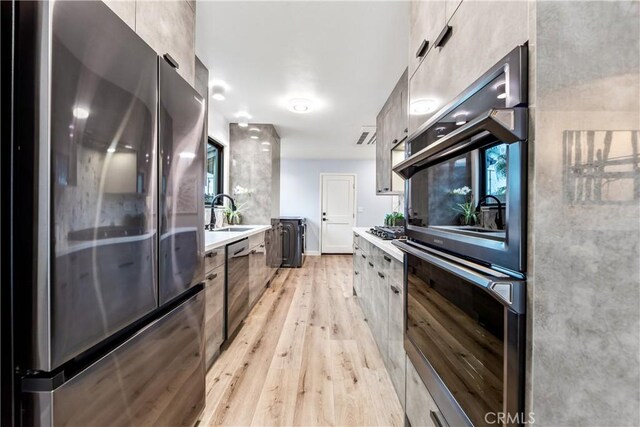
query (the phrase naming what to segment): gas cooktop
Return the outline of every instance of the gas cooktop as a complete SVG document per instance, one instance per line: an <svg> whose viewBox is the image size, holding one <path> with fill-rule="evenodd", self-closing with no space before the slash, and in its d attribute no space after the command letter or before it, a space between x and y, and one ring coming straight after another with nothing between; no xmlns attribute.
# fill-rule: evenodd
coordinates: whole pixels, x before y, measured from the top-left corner
<svg viewBox="0 0 640 427"><path fill-rule="evenodd" d="M384 240L391 240L398 239L404 236L404 227L398 226L376 226L366 231L369 233Z"/></svg>

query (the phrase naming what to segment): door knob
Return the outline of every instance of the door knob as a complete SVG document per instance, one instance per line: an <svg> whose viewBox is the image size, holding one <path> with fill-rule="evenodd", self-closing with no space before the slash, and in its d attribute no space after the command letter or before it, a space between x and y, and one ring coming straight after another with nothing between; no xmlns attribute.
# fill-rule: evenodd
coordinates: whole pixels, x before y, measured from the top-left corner
<svg viewBox="0 0 640 427"><path fill-rule="evenodd" d="M326 218L322 218L322 221L327 221L327 219Z"/></svg>

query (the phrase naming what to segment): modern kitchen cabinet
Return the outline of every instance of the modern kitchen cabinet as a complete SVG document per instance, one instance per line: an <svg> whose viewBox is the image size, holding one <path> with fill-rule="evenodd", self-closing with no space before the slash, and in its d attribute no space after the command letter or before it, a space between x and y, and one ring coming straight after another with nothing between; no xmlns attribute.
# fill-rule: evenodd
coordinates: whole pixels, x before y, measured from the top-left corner
<svg viewBox="0 0 640 427"><path fill-rule="evenodd" d="M267 254L265 240L265 232L250 236L249 241L250 246L249 253L249 306L252 307L262 295L270 279L270 269L267 263Z"/></svg>
<svg viewBox="0 0 640 427"><path fill-rule="evenodd" d="M432 0L430 1L412 1L410 5L409 44L408 74L411 78L426 56L430 49L432 49L435 41L446 23L446 9L445 0Z"/></svg>
<svg viewBox="0 0 640 427"><path fill-rule="evenodd" d="M397 393L400 402L404 407L405 401L405 353L403 340L404 332L404 301L402 288L403 278L403 264L383 250L354 231L354 271L353 282L354 290Z"/></svg>
<svg viewBox="0 0 640 427"><path fill-rule="evenodd" d="M405 360L406 354L404 348L404 293L401 279L403 274L401 269L391 268L387 274L389 279L388 294L388 333L387 368L391 379L402 406L405 407ZM393 264L400 265L394 259Z"/></svg>
<svg viewBox="0 0 640 427"><path fill-rule="evenodd" d="M220 346L224 340L224 313L225 273L225 246L210 250L205 255L205 321L204 325L205 359L205 366L208 370L219 353Z"/></svg>
<svg viewBox="0 0 640 427"><path fill-rule="evenodd" d="M432 104L431 111L419 115L413 110L409 117L409 135L413 133L425 123L444 106L478 78L493 65L518 45L524 44L528 38L528 2L484 1L480 2L451 0L446 2L444 9L452 13L449 22L444 15L440 24L430 23L430 18L419 13L422 7L431 7L421 4L430 2L416 2L422 5L412 5L411 21L423 22L419 25L427 25L435 26L434 32L440 32L447 23L451 28L451 33L445 45L439 48L434 47L430 49L411 77L409 83L409 108L418 101L426 101ZM501 28L498 33L494 28Z"/></svg>
<svg viewBox="0 0 640 427"><path fill-rule="evenodd" d="M434 401L408 356L406 359L406 395L405 410L406 416L412 426L439 427L446 425Z"/></svg>
<svg viewBox="0 0 640 427"><path fill-rule="evenodd" d="M396 185L394 188L392 176L392 155L391 150L395 145L406 138L408 129L407 126L407 110L408 72L405 70L376 118L376 192L378 195L389 194L394 195L402 192L403 188Z"/></svg>
<svg viewBox="0 0 640 427"><path fill-rule="evenodd" d="M208 371L218 354L224 339L224 298L225 276L225 267L224 264L206 273L205 279L205 366Z"/></svg>

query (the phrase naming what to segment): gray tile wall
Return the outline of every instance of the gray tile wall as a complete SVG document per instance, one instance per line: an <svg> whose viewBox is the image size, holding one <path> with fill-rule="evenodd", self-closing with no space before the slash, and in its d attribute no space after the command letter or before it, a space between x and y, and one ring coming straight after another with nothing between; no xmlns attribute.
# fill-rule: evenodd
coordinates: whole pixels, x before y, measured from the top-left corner
<svg viewBox="0 0 640 427"><path fill-rule="evenodd" d="M235 198L238 205L244 205L242 212L242 224L270 224L270 219L279 216L280 192L280 138L272 124L251 124L244 129L233 122L230 126L230 156L229 185L231 195ZM243 190L238 194L238 186ZM252 139L251 136L258 136L258 139ZM252 131L255 127L256 131Z"/></svg>
<svg viewBox="0 0 640 427"><path fill-rule="evenodd" d="M530 276L530 348L528 392L528 407L535 412L536 425L640 425L640 207L640 164L638 154L640 139L640 2L562 2L540 1L533 6L536 32L532 36L533 82L535 105L534 141L531 152L529 272Z"/></svg>

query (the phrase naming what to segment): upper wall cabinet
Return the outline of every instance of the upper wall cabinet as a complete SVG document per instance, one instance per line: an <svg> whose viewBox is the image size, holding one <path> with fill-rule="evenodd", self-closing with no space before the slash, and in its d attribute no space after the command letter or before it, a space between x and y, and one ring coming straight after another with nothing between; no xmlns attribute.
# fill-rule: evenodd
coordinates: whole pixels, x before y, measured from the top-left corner
<svg viewBox="0 0 640 427"><path fill-rule="evenodd" d="M452 13L447 25L451 28L443 46L430 48L424 59L411 77L409 85L409 131L410 135L492 66L516 46L523 44L528 40L528 3L519 1L508 2L500 1L469 1L447 0L443 9ZM427 17L411 16L411 21L423 19L427 22ZM423 5L413 6L412 11L422 10ZM444 18L439 28L441 34L444 24ZM425 108L414 108L419 105Z"/></svg>
<svg viewBox="0 0 640 427"><path fill-rule="evenodd" d="M412 76L428 52L433 46L436 39L446 23L445 0L433 0L431 1L412 1L410 8L410 23L409 36L410 40L408 65L409 69L409 76ZM449 0L451 3L455 0Z"/></svg>
<svg viewBox="0 0 640 427"><path fill-rule="evenodd" d="M179 64L178 73L193 86L195 69L195 2L183 0L167 1L129 0L105 0L104 2L148 44L160 55L167 53L173 57Z"/></svg>
<svg viewBox="0 0 640 427"><path fill-rule="evenodd" d="M407 115L407 103L408 71L405 70L377 117L376 122L376 191L379 196L384 194L393 195L403 192L403 188L397 184L398 180L392 179L392 148L406 138L408 130Z"/></svg>

